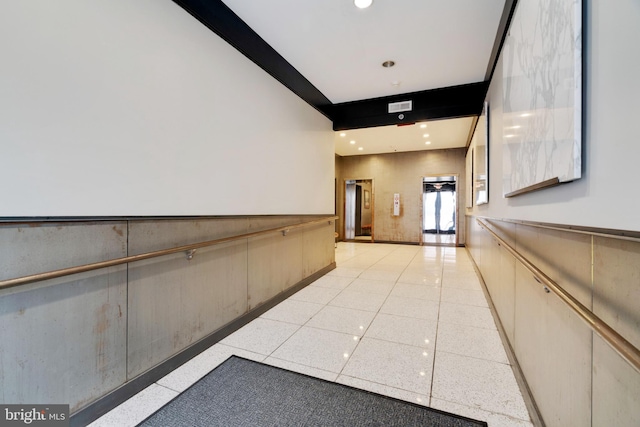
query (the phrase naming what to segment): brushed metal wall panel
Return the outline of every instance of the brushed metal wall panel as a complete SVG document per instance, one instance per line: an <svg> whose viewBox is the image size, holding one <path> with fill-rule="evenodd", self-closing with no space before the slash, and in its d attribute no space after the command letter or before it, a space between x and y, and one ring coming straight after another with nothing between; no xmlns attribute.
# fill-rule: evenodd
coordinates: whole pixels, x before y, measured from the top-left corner
<svg viewBox="0 0 640 427"><path fill-rule="evenodd" d="M141 220L131 221L129 225L129 255L135 255L146 252L181 246L194 243L206 241L247 233L249 229L249 220L245 218L235 218L192 219L168 220Z"/></svg>
<svg viewBox="0 0 640 427"><path fill-rule="evenodd" d="M568 233L563 231L539 228L518 224L516 228L516 249L559 285L565 289L588 308L592 309L591 260L591 236L582 234Z"/></svg>
<svg viewBox="0 0 640 427"><path fill-rule="evenodd" d="M471 239L482 239L482 275L503 328L510 342L514 343L515 287L515 259L505 250L485 231L479 227L474 229L481 236L475 236ZM491 223L493 230L509 243L514 246L515 236L515 224L495 224Z"/></svg>
<svg viewBox="0 0 640 427"><path fill-rule="evenodd" d="M640 374L625 361L598 336L594 336L593 371L593 390L592 394L593 404L593 427L606 427L610 426L623 427L636 427L640 425Z"/></svg>
<svg viewBox="0 0 640 427"><path fill-rule="evenodd" d="M553 294L546 293L543 288L521 264L516 263L515 323L515 340L514 351L545 422L548 427L585 426L591 425L591 360L592 337L591 330Z"/></svg>
<svg viewBox="0 0 640 427"><path fill-rule="evenodd" d="M248 250L248 309L254 308L303 279L303 237L303 231L299 229L292 230L285 236L281 233L249 239Z"/></svg>
<svg viewBox="0 0 640 427"><path fill-rule="evenodd" d="M7 279L106 260L126 256L127 252L127 229L126 222L115 222L92 222L88 223L62 222L34 222L22 224L14 224L8 223L0 226L0 280Z"/></svg>
<svg viewBox="0 0 640 427"><path fill-rule="evenodd" d="M640 348L640 242L620 240L595 236L594 241L594 286L593 307L594 313L616 330L635 346Z"/></svg>
<svg viewBox="0 0 640 427"><path fill-rule="evenodd" d="M0 291L0 394L2 403L68 403L72 412L88 404L122 384L126 378L126 327L127 321L126 298L126 265L109 268L8 289ZM126 256L126 223L105 222L87 224L61 223L36 226L8 225L0 227L0 269L3 278L15 277L119 257Z"/></svg>
<svg viewBox="0 0 640 427"><path fill-rule="evenodd" d="M192 260L187 260L186 254L178 254L132 263L129 268L129 281L128 380L149 369L223 326L247 311L247 241L243 240L199 249Z"/></svg>
<svg viewBox="0 0 640 427"><path fill-rule="evenodd" d="M303 277L307 277L316 272L335 262L335 251L334 246L335 238L334 223L327 223L305 228L303 232Z"/></svg>
<svg viewBox="0 0 640 427"><path fill-rule="evenodd" d="M594 236L594 287L593 304L595 314L607 323L635 346L640 348L640 243L603 237ZM629 366L598 337L594 337L593 396L593 406L594 426L608 425L625 426L640 426L640 374Z"/></svg>

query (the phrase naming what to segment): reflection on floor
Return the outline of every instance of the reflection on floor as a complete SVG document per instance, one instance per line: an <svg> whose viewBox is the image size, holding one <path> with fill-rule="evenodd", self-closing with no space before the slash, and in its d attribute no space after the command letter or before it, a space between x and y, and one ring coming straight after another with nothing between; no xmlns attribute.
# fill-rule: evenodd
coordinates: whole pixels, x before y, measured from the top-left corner
<svg viewBox="0 0 640 427"><path fill-rule="evenodd" d="M336 250L337 268L163 378L95 422L92 426L134 426L233 354L276 366L473 418L487 421L490 427L532 425L476 274L464 248L374 244L366 245L341 242Z"/></svg>
<svg viewBox="0 0 640 427"><path fill-rule="evenodd" d="M456 234L437 234L423 233L423 243L426 244L450 245L452 246L456 244Z"/></svg>

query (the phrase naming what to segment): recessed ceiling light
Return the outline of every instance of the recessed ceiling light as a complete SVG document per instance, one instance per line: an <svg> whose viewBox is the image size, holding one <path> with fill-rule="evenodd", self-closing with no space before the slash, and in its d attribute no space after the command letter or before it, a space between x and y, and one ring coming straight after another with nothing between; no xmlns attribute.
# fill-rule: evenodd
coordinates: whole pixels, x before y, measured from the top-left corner
<svg viewBox="0 0 640 427"><path fill-rule="evenodd" d="M373 0L354 0L354 2L355 6L362 9L371 6Z"/></svg>
<svg viewBox="0 0 640 427"><path fill-rule="evenodd" d="M392 86L396 87L400 86L401 82L399 81L392 81L391 84Z"/></svg>
<svg viewBox="0 0 640 427"><path fill-rule="evenodd" d="M346 135L346 133L340 133L340 137L345 137Z"/></svg>
<svg viewBox="0 0 640 427"><path fill-rule="evenodd" d="M427 138L428 136L429 138L429 134L427 133L422 135L424 136L423 137Z"/></svg>
<svg viewBox="0 0 640 427"><path fill-rule="evenodd" d="M350 143L351 144L353 145L357 142L355 140L351 140Z"/></svg>
<svg viewBox="0 0 640 427"><path fill-rule="evenodd" d="M430 145L431 143L431 141L426 141L425 143L426 145Z"/></svg>
<svg viewBox="0 0 640 427"><path fill-rule="evenodd" d="M395 62L391 60L386 60L388 61L384 61L382 64L383 67L388 68L393 67L395 64Z"/></svg>
<svg viewBox="0 0 640 427"><path fill-rule="evenodd" d="M504 136L507 138L511 138L517 136L513 134L509 134Z"/></svg>
<svg viewBox="0 0 640 427"><path fill-rule="evenodd" d="M427 124L422 124L421 123L420 128L424 128L423 129L427 127Z"/></svg>
<svg viewBox="0 0 640 427"><path fill-rule="evenodd" d="M359 151L363 151L363 147L359 147L358 149Z"/></svg>
<svg viewBox="0 0 640 427"><path fill-rule="evenodd" d="M531 113L524 113L519 115L521 116L519 117L528 117L532 115Z"/></svg>

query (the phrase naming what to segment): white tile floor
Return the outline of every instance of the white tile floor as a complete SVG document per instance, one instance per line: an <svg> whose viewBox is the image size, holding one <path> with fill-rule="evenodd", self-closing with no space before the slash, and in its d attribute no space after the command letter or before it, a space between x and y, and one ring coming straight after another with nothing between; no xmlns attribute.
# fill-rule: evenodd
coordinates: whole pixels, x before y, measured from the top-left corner
<svg viewBox="0 0 640 427"><path fill-rule="evenodd" d="M96 421L91 426L134 426L233 354L276 366L485 421L492 427L531 426L528 413L507 358L479 282L465 249L450 247L427 247L378 244L340 243L336 250L337 268L190 361Z"/></svg>

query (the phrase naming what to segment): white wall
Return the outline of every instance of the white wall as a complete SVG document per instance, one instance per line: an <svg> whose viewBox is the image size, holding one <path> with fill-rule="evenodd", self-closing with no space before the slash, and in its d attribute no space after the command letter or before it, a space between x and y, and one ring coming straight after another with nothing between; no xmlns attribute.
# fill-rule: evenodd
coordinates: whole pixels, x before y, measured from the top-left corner
<svg viewBox="0 0 640 427"><path fill-rule="evenodd" d="M584 67L586 111L584 130L585 145L583 152L584 173L582 179L561 186L507 199L502 197L502 164L503 132L501 123L502 109L502 62L498 64L488 95L490 106L490 204L477 207L467 212L493 217L625 230L640 231L640 197L636 188L640 182L640 129L637 124L640 113L640 50L637 45L640 38L640 3L635 0L620 0L613 2L602 0L583 0L585 4L584 46L583 50L586 59Z"/></svg>
<svg viewBox="0 0 640 427"><path fill-rule="evenodd" d="M39 216L318 214L334 212L334 158L331 122L169 0L33 0L1 2L0 13L0 217ZM307 182L314 182L314 190L309 192Z"/></svg>

